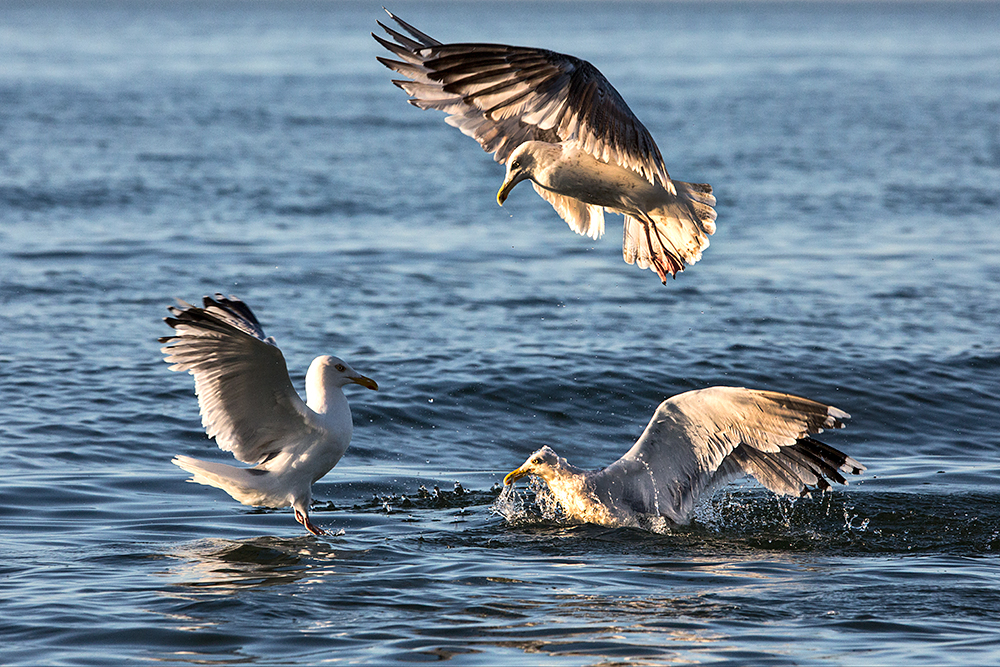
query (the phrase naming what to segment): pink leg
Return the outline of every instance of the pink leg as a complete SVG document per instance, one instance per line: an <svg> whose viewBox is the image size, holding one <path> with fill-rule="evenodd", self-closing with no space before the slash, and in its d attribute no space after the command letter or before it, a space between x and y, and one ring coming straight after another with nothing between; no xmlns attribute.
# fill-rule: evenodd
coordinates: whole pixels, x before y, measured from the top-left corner
<svg viewBox="0 0 1000 667"><path fill-rule="evenodd" d="M658 241L663 250L662 255L656 253L652 245L652 233L647 233L647 241L648 249L653 260L653 264L656 271L662 282L666 285L666 273L669 272L671 276L675 278L677 272L683 270L683 265L676 250L670 242L664 236L655 224L651 224L647 226L647 232L651 232L655 233ZM672 248L672 252L666 248Z"/></svg>
<svg viewBox="0 0 1000 667"><path fill-rule="evenodd" d="M300 523L311 533L318 536L325 535L327 534L327 532L313 524L309 519L308 515L300 513L296 508L294 512L296 520Z"/></svg>

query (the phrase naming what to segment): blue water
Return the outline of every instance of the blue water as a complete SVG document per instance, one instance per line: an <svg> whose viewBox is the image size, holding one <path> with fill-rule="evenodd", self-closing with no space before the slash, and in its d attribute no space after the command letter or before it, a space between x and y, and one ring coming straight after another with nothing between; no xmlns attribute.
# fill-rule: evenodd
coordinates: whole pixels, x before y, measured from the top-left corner
<svg viewBox="0 0 1000 667"><path fill-rule="evenodd" d="M406 105L369 34L383 14L377 2L19 2L0 3L0 661L4 664L292 664L450 661L454 664L572 665L685 662L794 665L996 663L1000 660L1000 336L1000 4L403 3L389 8L441 40L536 44L588 58L608 76L657 139L672 177L716 186L719 228L702 260L667 285L622 261L618 218L598 243L575 235L523 184L500 209L494 200L503 169L438 115ZM750 482L726 488L701 509L696 523L666 535L550 522L531 513L511 524L490 511L503 475L545 443L585 468L605 465L627 450L663 397L717 383L788 391L833 404L853 414L849 427L826 440L869 466L857 483L813 500L778 501ZM226 460L202 431L190 376L169 372L158 349L167 305L219 291L245 298L282 347L297 387L312 356L333 352L379 382L380 392L351 392L356 434L346 457L315 489L314 522L336 534L313 539L284 511L252 510L211 488L191 484L169 460L174 453Z"/></svg>

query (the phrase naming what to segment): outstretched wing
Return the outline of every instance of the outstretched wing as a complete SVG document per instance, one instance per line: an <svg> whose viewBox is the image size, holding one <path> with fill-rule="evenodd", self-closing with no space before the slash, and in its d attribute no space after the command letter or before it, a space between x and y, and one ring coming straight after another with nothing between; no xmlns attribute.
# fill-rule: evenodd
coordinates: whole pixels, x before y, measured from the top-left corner
<svg viewBox="0 0 1000 667"><path fill-rule="evenodd" d="M265 338L261 325L247 305L237 298L216 294L215 298L205 297L201 308L181 301L180 306L168 308L173 316L163 320L175 330L176 335L160 338L165 359L175 371L188 371L193 375L203 423L209 437L214 437L221 449L232 452L239 461L254 464L281 450L284 442L291 438L301 442L301 435L316 428L308 418L308 409L293 388L282 353L271 338Z"/></svg>
<svg viewBox="0 0 1000 667"><path fill-rule="evenodd" d="M847 484L840 471L857 474L866 467L845 454L810 437L828 428L842 428L849 415L841 410L811 400L782 393L731 387L714 387L680 394L661 403L643 433L632 448L618 461L596 475L595 482L610 487L619 485L633 511L663 514L679 524L688 520L701 494L747 473L777 494L806 496L811 489L829 490L831 481Z"/></svg>
<svg viewBox="0 0 1000 667"><path fill-rule="evenodd" d="M410 35L412 39L378 22L394 42L373 34L374 39L402 60L378 57L379 62L410 79L392 81L411 96L410 103L422 109L437 109L448 114L447 122L478 141L498 162L505 163L510 154L525 141L567 142L605 162L628 168L671 191L670 181L659 150L651 136L610 83L592 64L578 58L542 49L493 44L442 44L390 13L390 17Z"/></svg>

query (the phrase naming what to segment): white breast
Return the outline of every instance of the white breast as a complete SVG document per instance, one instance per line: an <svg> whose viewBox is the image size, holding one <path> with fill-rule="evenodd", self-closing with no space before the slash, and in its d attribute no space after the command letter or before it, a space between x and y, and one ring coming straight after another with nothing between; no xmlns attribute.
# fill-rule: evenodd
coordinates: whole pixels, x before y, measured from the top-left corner
<svg viewBox="0 0 1000 667"><path fill-rule="evenodd" d="M599 161L587 153L576 148L564 147L562 156L546 165L536 174L536 181L543 187L563 195L572 197L588 204L602 206L612 211L625 214L648 211L669 202L672 198L662 187L653 184L631 170Z"/></svg>

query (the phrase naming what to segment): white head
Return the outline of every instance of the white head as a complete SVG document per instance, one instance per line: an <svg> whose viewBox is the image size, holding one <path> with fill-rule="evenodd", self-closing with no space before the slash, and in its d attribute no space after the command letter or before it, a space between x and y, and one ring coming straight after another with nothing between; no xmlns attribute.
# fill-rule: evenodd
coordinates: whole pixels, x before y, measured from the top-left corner
<svg viewBox="0 0 1000 667"><path fill-rule="evenodd" d="M377 383L373 380L360 374L344 361L336 357L324 355L314 359L309 368L306 377L306 390L307 402L313 409L326 404L326 394L333 389L339 389L352 383L374 390L378 389Z"/></svg>
<svg viewBox="0 0 1000 667"><path fill-rule="evenodd" d="M497 195L498 204L502 206L513 189L518 183L526 179L531 179L538 164L538 157L543 148L553 146L544 142L530 141L521 144L508 158L506 165L506 172L505 179Z"/></svg>
<svg viewBox="0 0 1000 667"><path fill-rule="evenodd" d="M574 473L579 471L564 459L558 456L554 450L547 446L543 446L529 457L525 463L515 470L507 474L504 479L504 485L510 485L522 477L529 475L536 475L548 482L567 472Z"/></svg>

